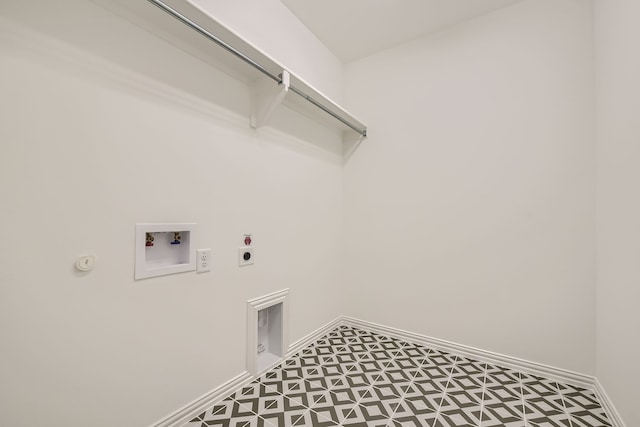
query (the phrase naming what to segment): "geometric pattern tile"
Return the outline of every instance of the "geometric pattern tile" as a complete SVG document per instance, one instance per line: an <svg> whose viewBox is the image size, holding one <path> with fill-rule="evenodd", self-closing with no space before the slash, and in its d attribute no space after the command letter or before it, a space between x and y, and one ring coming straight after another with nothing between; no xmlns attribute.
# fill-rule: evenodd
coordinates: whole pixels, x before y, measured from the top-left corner
<svg viewBox="0 0 640 427"><path fill-rule="evenodd" d="M182 427L455 427L612 427L593 391L448 353L357 328L341 325L251 383L239 389L188 422Z"/></svg>

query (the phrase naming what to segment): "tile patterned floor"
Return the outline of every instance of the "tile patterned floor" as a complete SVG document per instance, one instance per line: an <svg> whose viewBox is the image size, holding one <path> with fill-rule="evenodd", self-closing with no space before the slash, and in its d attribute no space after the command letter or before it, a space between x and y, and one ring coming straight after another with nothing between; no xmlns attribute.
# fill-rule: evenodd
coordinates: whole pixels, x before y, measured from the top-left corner
<svg viewBox="0 0 640 427"><path fill-rule="evenodd" d="M442 352L363 330L342 325L294 356L190 421L183 427L288 427L292 426L397 427L503 426L516 427L603 427L611 426L593 391Z"/></svg>

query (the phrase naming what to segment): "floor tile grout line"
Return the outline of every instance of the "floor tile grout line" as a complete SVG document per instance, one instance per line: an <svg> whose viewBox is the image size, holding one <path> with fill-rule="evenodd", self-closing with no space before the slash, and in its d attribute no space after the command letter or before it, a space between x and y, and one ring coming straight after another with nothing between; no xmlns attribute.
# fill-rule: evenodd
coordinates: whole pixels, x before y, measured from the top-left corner
<svg viewBox="0 0 640 427"><path fill-rule="evenodd" d="M486 391L487 382L487 378L488 374L489 364L485 362L484 367L485 367L484 372L483 381L482 394L481 399L480 414L478 423L478 427L481 427L484 413L484 403Z"/></svg>
<svg viewBox="0 0 640 427"><path fill-rule="evenodd" d="M271 389L284 398L294 402L298 402L299 404L307 409L311 408L315 402L311 403L308 403L309 406L305 405L304 402L301 401L297 399L290 397L284 393L284 389L283 388L283 392L281 392L274 388L270 386L264 386L268 388L271 387ZM308 381L304 378L295 378L301 380L304 382ZM329 392L331 390L327 389L323 391ZM309 392L303 393L307 396L308 396ZM258 415L260 415L259 412Z"/></svg>
<svg viewBox="0 0 640 427"><path fill-rule="evenodd" d="M370 384L368 388L365 391L357 400L354 404L353 408L346 414L343 421L347 419L350 414L355 411L356 407L358 407L359 406L361 401L363 400L366 395L374 386ZM342 426L343 422L339 422L341 423L338 423L338 426Z"/></svg>
<svg viewBox="0 0 640 427"><path fill-rule="evenodd" d="M337 425L341 427L343 423L348 417L355 409L363 399L363 396L360 396L354 403L354 405L352 409L346 414L343 420L343 422L339 422ZM362 360L362 356L357 356L357 360L353 363L360 363ZM369 386L365 391L364 395L374 386L370 384L369 385ZM355 364L352 368L353 369L348 369L344 376L346 377L348 373L349 372L355 368ZM368 352L362 354L370 354L369 350ZM327 419L327 418L321 415L319 415L323 417L321 418Z"/></svg>
<svg viewBox="0 0 640 427"><path fill-rule="evenodd" d="M568 418L570 427L573 427L573 421L571 416L568 411L567 407L565 403L565 399L560 389L560 386L558 382L554 382L556 386L557 391L560 397L564 412L567 417Z"/></svg>
<svg viewBox="0 0 640 427"><path fill-rule="evenodd" d="M395 358L394 358L388 363L383 368L381 372L376 379L376 380L380 378L382 374L388 371L389 367L396 359L402 348L409 347L410 343L406 342L402 347L397 353ZM420 365L415 368L417 372L413 376L410 381L410 385L412 385L415 378L418 374L418 370L423 366L427 358L426 354L420 356L421 361ZM427 355L431 354L432 350L425 347L427 350ZM406 370L402 367L403 372ZM374 386L376 384L371 384Z"/></svg>
<svg viewBox="0 0 640 427"><path fill-rule="evenodd" d="M446 395L446 391L448 388L452 378L453 374L453 370L454 370L458 360L459 356L456 355L448 377L447 382L444 388L442 398L441 396L440 402L437 409L435 418L431 427L435 427L437 421L440 415L441 407L442 409L442 404Z"/></svg>
<svg viewBox="0 0 640 427"><path fill-rule="evenodd" d="M310 412L314 412L319 417L325 420L329 421L333 423L334 421L319 413L315 411L313 407L317 402L314 402L305 412L305 413ZM331 392L331 390L327 390L326 393L323 394L323 396L329 395ZM338 424L340 423L335 423L336 426L340 425Z"/></svg>
<svg viewBox="0 0 640 427"><path fill-rule="evenodd" d="M325 420L329 421L333 423L334 421L319 413L315 411L314 410L314 405L318 402L316 401L312 403L311 403L309 407L306 407L307 410L303 413L308 413L312 412L314 413L319 417ZM331 391L336 388L336 387L335 383L334 385L325 390L327 392L322 395L324 396L329 395L333 392ZM346 378L347 374L351 369L347 369L347 373L342 374L340 378ZM340 423L335 423L335 427L337 427L342 424ZM350 411L347 415L351 412L353 411ZM301 417L303 416L305 415L301 415ZM294 426L296 425L294 422ZM354 404L357 405L357 403Z"/></svg>
<svg viewBox="0 0 640 427"><path fill-rule="evenodd" d="M415 373L411 379L409 385L400 397L400 401L393 412L389 417L389 420L385 427L390 427L393 422L394 416L397 412L400 407L400 405L404 402L409 390L414 383L415 378L418 376L418 372L425 362L427 356L423 356L422 362L420 364L417 368ZM427 355L431 353L431 349L428 349Z"/></svg>
<svg viewBox="0 0 640 427"><path fill-rule="evenodd" d="M253 415L252 418L261 418L264 422L265 423L272 427L276 427L278 426L273 426L270 422L259 414L259 408L257 412L251 409L250 411ZM233 400L231 401L240 406L243 405L235 399L231 399ZM203 418L202 422L205 423L206 423Z"/></svg>
<svg viewBox="0 0 640 427"><path fill-rule="evenodd" d="M523 374L520 372L518 372L518 377L520 390L522 406L523 420L526 426L530 425L526 418L526 410L524 392L525 391L523 382L522 377Z"/></svg>

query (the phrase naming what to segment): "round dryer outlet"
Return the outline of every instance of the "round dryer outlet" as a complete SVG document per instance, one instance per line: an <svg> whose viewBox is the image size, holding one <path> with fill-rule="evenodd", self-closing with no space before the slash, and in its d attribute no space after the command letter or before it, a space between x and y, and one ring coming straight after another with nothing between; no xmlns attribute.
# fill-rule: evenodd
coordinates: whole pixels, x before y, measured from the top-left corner
<svg viewBox="0 0 640 427"><path fill-rule="evenodd" d="M239 265L240 267L254 264L254 248L250 246L247 246L239 248Z"/></svg>

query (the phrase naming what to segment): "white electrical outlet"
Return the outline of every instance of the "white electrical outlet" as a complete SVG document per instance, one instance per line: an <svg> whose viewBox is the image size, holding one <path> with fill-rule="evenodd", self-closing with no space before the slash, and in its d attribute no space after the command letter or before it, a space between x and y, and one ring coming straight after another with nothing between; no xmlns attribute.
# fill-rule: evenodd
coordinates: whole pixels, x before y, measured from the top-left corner
<svg viewBox="0 0 640 427"><path fill-rule="evenodd" d="M247 246L239 248L239 265L240 267L254 264L254 248L250 246Z"/></svg>
<svg viewBox="0 0 640 427"><path fill-rule="evenodd" d="M206 272L211 270L211 249L197 249L197 258L196 262L197 266L196 271L200 273L201 272Z"/></svg>

